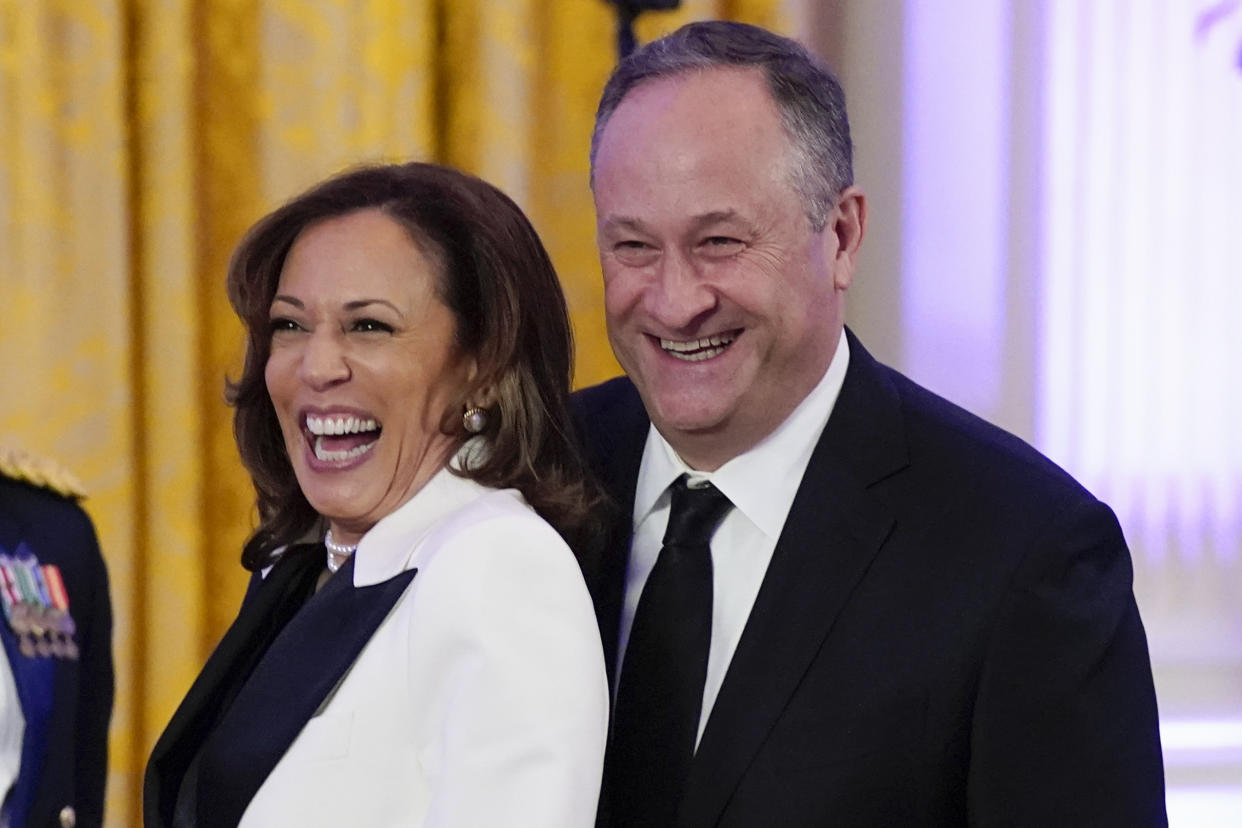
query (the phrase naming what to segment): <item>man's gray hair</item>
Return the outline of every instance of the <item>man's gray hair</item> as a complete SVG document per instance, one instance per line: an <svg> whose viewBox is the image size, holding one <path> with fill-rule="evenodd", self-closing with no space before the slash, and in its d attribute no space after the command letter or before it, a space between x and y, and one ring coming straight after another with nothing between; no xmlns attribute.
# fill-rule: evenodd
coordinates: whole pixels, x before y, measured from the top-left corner
<svg viewBox="0 0 1242 828"><path fill-rule="evenodd" d="M853 183L852 150L844 93L836 77L801 44L756 26L726 21L693 22L636 50L616 67L604 88L596 114L590 153L592 187L601 135L612 114L631 90L648 81L700 70L725 67L753 67L761 71L780 115L791 146L791 185L804 198L806 213L815 231L822 229L839 194Z"/></svg>

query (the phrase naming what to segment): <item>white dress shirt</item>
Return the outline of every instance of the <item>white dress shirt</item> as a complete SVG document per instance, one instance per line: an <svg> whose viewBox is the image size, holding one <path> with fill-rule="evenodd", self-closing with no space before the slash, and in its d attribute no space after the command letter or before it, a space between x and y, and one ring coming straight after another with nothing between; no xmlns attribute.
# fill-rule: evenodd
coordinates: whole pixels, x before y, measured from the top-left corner
<svg viewBox="0 0 1242 828"><path fill-rule="evenodd" d="M773 554L778 539L812 453L835 404L845 376L849 355L847 341L843 333L831 362L822 379L774 432L748 451L731 459L711 474L690 469L653 425L649 431L637 480L633 515L634 531L626 578L626 592L619 633L618 678L640 594L659 554L668 519L670 500L669 485L684 473L693 481L708 480L734 504L712 537L713 586L712 633L697 740L702 733Z"/></svg>
<svg viewBox="0 0 1242 828"><path fill-rule="evenodd" d="M513 490L492 490L443 470L409 501L364 534L355 555L354 586L379 584L413 567L417 574L334 691L300 733L256 793L241 821L244 826L368 826L586 828L594 824L608 718L608 696L602 651L592 605L576 560L559 535Z"/></svg>

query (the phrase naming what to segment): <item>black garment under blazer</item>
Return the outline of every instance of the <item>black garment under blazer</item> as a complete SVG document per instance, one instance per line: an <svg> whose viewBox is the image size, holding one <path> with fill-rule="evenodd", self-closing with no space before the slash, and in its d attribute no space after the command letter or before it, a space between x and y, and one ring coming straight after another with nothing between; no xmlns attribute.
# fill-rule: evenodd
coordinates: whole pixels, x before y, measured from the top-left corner
<svg viewBox="0 0 1242 828"><path fill-rule="evenodd" d="M353 587L354 559L350 558L316 593L312 588L324 567L325 548L319 543L292 546L283 553L266 578L253 576L237 617L218 645L155 745L144 775L143 806L145 828L172 828L184 779L197 758L193 800L195 828L226 828L237 825L258 789L312 716L344 676L417 573L413 568L375 586Z"/></svg>
<svg viewBox="0 0 1242 828"><path fill-rule="evenodd" d="M874 360L849 332L850 364L836 406L814 451L695 756L677 824L685 828L777 826L1081 826L1165 826L1164 787L1155 698L1145 635L1133 596L1130 556L1113 513L1050 461L1019 440L938 397ZM635 484L649 422L633 385L623 377L577 393L573 402L590 461L620 507L590 578L609 664L614 670Z"/></svg>

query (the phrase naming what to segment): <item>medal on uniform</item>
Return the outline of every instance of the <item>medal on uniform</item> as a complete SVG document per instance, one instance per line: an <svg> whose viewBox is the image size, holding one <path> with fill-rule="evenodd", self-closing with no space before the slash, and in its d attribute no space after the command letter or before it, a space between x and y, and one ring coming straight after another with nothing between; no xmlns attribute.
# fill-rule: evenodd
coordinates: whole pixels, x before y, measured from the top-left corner
<svg viewBox="0 0 1242 828"><path fill-rule="evenodd" d="M58 567L54 565L43 566L24 544L19 544L16 555L0 555L0 594L9 623L19 639L19 650L27 657L50 657L78 659L79 653L74 637L76 630L69 609L68 595Z"/></svg>
<svg viewBox="0 0 1242 828"><path fill-rule="evenodd" d="M25 657L35 657L37 653L32 635L32 627L27 606L23 599L19 583L17 561L6 554L0 554L0 598L6 618L11 628L18 638L19 650Z"/></svg>
<svg viewBox="0 0 1242 828"><path fill-rule="evenodd" d="M40 588L39 580L36 574L38 568L37 561L31 554L21 556L22 546L19 545L18 556L14 563L17 586L29 620L29 632L37 655L41 657L53 656L53 651L48 633L47 601Z"/></svg>
<svg viewBox="0 0 1242 828"><path fill-rule="evenodd" d="M79 651L75 640L76 626L69 611L69 599L58 565L45 565L40 568L46 591L51 603L50 614L54 630L56 631L61 656L74 660L78 659Z"/></svg>

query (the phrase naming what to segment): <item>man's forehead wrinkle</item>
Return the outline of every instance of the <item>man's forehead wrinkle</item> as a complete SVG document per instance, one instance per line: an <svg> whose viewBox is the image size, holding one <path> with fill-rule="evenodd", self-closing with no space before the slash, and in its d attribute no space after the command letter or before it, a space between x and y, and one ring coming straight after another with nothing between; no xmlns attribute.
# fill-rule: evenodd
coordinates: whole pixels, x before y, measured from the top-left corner
<svg viewBox="0 0 1242 828"><path fill-rule="evenodd" d="M708 211L692 217L692 222L698 225L708 225L721 223L738 220L740 216L735 208L725 208Z"/></svg>
<svg viewBox="0 0 1242 828"><path fill-rule="evenodd" d="M606 230L620 229L641 232L646 229L645 223L641 220L635 217L623 215L604 216L603 227Z"/></svg>

